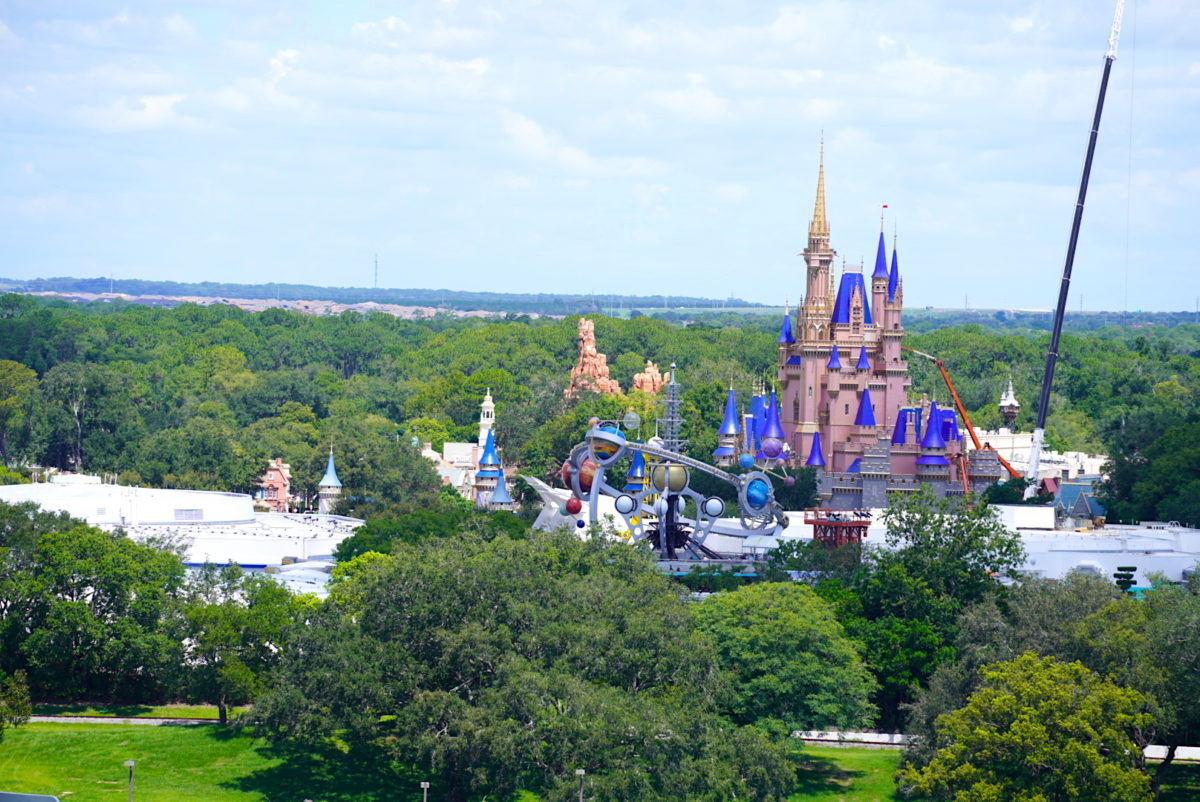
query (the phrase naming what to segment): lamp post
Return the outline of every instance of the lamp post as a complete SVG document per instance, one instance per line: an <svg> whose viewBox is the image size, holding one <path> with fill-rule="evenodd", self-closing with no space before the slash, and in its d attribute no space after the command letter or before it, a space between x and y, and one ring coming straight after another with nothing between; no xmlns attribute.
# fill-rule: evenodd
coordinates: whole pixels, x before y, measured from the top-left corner
<svg viewBox="0 0 1200 802"><path fill-rule="evenodd" d="M430 782L425 781L420 782L420 787L422 790L422 794L423 802L427 802L428 798L428 790L430 786Z"/></svg>
<svg viewBox="0 0 1200 802"><path fill-rule="evenodd" d="M583 802L584 796L584 777L586 773L585 769L581 768L575 769L575 773L579 778L579 802Z"/></svg>
<svg viewBox="0 0 1200 802"><path fill-rule="evenodd" d="M127 802L132 802L133 798L133 793L134 771L135 761L131 759L124 761L123 765L128 769Z"/></svg>

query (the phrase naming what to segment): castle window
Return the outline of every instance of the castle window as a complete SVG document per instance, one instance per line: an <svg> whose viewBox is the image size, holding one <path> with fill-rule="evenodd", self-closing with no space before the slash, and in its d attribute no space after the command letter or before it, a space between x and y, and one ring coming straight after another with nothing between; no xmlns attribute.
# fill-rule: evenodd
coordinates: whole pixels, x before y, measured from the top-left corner
<svg viewBox="0 0 1200 802"><path fill-rule="evenodd" d="M807 394L809 398L813 398L813 388L814 387L810 386L806 389L808 390Z"/></svg>
<svg viewBox="0 0 1200 802"><path fill-rule="evenodd" d="M848 403L844 405L844 414L849 414L849 407Z"/></svg>

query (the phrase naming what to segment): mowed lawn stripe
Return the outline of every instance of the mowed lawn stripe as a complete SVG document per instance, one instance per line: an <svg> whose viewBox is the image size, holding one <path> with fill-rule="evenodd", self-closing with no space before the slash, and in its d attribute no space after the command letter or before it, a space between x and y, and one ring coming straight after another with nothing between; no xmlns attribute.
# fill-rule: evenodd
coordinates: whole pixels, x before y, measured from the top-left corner
<svg viewBox="0 0 1200 802"><path fill-rule="evenodd" d="M30 724L7 732L0 748L0 790L58 795L74 802L109 801L124 798L127 776L124 760L135 760L135 798L141 802L200 799L216 802L261 800L259 793L236 790L222 785L279 763L262 755L251 738L216 725L142 727L100 724Z"/></svg>

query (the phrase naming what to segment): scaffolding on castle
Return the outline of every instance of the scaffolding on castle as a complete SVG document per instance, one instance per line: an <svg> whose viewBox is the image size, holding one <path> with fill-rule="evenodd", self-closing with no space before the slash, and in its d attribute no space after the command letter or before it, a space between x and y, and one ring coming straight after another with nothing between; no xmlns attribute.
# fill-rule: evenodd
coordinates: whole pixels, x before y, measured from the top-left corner
<svg viewBox="0 0 1200 802"><path fill-rule="evenodd" d="M813 539L820 542L827 547L839 547L852 543L859 544L866 536L871 520L870 510L855 509L843 510L828 508L812 508L805 511L805 523L813 527Z"/></svg>

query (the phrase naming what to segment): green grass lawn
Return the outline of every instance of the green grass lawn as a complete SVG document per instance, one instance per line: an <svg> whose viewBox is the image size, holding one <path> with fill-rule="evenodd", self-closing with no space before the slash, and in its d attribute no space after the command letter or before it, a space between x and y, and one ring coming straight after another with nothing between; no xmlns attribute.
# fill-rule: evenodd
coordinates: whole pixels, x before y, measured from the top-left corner
<svg viewBox="0 0 1200 802"><path fill-rule="evenodd" d="M818 800L822 802L880 802L896 799L893 777L900 760L900 750L804 745L797 753L800 777L796 791L789 800Z"/></svg>
<svg viewBox="0 0 1200 802"><path fill-rule="evenodd" d="M59 795L66 802L121 802L125 799L127 758L135 760L135 801L140 802L172 802L176 800L210 800L214 802L300 802L305 798L323 802L414 802L421 799L418 784L422 777L410 770L391 768L383 755L357 755L353 760L335 753L290 753L218 725L151 726L70 723L66 724L31 724L7 731L0 747L0 790ZM805 745L796 749L801 777L790 801L843 802L886 802L897 799L892 778L900 757L899 751ZM1200 765L1174 766L1161 799L1166 802L1200 799ZM435 783L430 800L442 798Z"/></svg>
<svg viewBox="0 0 1200 802"><path fill-rule="evenodd" d="M127 772L122 762L132 758L135 762L135 799L144 802L186 799L207 800L257 800L269 798L250 790L222 786L222 782L268 770L280 762L255 750L249 737L230 735L229 730L218 725L170 726L71 724L29 724L6 732L0 748L0 790L53 794L72 802L125 800Z"/></svg>
<svg viewBox="0 0 1200 802"><path fill-rule="evenodd" d="M33 715L40 716L110 716L124 718L187 718L218 719L218 711L215 706L205 705L185 705L181 704L161 705L82 704L70 705L34 704ZM231 718L248 707L231 707L229 713Z"/></svg>

